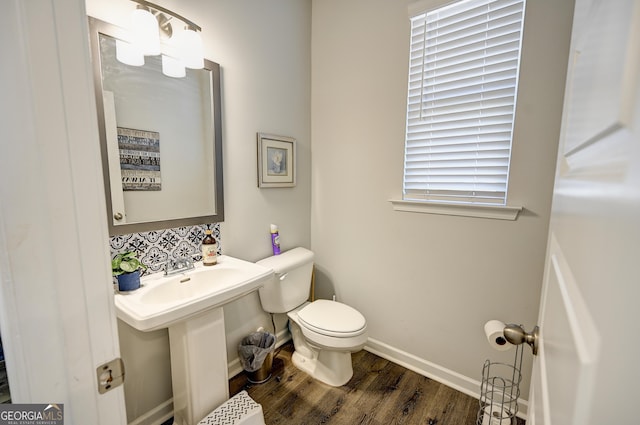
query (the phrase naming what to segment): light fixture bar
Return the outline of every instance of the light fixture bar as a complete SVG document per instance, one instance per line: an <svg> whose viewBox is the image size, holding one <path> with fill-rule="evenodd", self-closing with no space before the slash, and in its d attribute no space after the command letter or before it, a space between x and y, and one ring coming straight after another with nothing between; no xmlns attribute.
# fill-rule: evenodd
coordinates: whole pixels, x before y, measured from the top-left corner
<svg viewBox="0 0 640 425"><path fill-rule="evenodd" d="M197 25L193 22L176 13L156 4L143 0L130 0L136 3L141 5L169 15L180 20L193 30L201 32L202 31L201 27Z"/></svg>

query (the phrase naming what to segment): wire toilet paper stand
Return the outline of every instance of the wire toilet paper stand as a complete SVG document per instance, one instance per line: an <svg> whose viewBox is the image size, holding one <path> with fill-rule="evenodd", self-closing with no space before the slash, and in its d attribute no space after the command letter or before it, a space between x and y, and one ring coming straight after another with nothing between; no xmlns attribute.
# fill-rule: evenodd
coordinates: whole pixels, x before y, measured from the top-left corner
<svg viewBox="0 0 640 425"><path fill-rule="evenodd" d="M476 425L516 425L516 415L518 411L518 400L520 393L520 385L522 377L521 373L523 352L523 344L516 345L516 349L513 364L509 364L497 362L485 361L482 372L481 391L479 402L480 406L477 416Z"/></svg>

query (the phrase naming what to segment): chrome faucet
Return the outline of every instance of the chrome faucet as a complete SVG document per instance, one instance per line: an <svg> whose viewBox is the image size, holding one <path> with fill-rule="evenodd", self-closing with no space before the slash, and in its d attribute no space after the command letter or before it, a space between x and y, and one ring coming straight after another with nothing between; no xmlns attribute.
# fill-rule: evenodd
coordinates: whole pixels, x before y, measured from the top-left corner
<svg viewBox="0 0 640 425"><path fill-rule="evenodd" d="M167 276L183 273L187 271L195 268L194 264L190 259L182 258L184 259L172 260L168 260L165 264L165 268L164 275Z"/></svg>

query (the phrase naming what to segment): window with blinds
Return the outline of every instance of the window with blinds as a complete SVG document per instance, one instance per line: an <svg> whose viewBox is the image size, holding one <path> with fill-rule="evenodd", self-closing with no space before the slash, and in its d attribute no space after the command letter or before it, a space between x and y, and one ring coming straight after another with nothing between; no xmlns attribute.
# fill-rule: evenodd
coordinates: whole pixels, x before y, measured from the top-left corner
<svg viewBox="0 0 640 425"><path fill-rule="evenodd" d="M464 0L412 17L404 175L404 199L462 203L505 205L506 201L524 11L524 0Z"/></svg>

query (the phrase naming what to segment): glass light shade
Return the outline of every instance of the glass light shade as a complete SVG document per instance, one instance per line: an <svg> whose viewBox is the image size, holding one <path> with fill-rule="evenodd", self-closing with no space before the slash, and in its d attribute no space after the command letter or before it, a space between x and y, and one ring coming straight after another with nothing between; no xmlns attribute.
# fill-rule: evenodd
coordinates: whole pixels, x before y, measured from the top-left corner
<svg viewBox="0 0 640 425"><path fill-rule="evenodd" d="M182 61L185 66L192 69L202 69L204 66L204 56L202 39L199 33L193 30L187 28L182 31L178 39L178 45Z"/></svg>
<svg viewBox="0 0 640 425"><path fill-rule="evenodd" d="M119 62L129 65L134 66L141 66L145 64L144 56L140 50L135 46L127 42L120 40L116 39L116 57Z"/></svg>
<svg viewBox="0 0 640 425"><path fill-rule="evenodd" d="M179 78L185 77L186 73L186 69L180 60L166 55L162 55L162 70L163 74L170 77Z"/></svg>
<svg viewBox="0 0 640 425"><path fill-rule="evenodd" d="M134 38L134 42L141 50L143 54L148 56L160 54L160 42L158 22L152 13L143 9L135 9L131 15L131 29Z"/></svg>

